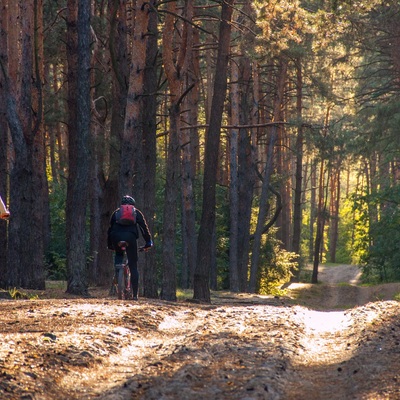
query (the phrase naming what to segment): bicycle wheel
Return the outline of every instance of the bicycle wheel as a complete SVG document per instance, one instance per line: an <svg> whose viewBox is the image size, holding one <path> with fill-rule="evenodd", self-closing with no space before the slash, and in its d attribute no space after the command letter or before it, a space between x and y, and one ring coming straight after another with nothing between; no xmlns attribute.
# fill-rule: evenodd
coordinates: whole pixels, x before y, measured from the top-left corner
<svg viewBox="0 0 400 400"><path fill-rule="evenodd" d="M124 268L122 267L118 269L117 282L117 296L120 300L124 298L124 289L125 285L124 278Z"/></svg>

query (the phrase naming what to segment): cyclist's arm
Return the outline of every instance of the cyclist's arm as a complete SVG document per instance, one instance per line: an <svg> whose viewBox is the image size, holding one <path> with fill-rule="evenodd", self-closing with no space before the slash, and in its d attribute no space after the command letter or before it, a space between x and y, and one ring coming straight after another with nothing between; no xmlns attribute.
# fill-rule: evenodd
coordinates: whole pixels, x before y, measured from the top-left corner
<svg viewBox="0 0 400 400"><path fill-rule="evenodd" d="M136 208L137 216L137 224L138 224L143 237L143 238L146 242L147 243L152 241L151 233L150 232L146 221L141 211L137 209Z"/></svg>

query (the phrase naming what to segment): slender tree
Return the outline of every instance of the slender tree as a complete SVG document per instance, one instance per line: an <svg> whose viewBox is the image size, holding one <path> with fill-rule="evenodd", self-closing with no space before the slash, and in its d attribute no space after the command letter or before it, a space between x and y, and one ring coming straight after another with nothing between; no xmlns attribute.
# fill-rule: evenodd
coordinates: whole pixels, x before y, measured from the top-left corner
<svg viewBox="0 0 400 400"><path fill-rule="evenodd" d="M235 292L239 291L238 249L238 225L239 203L238 180L238 128L233 128L230 132L229 142L230 144L230 183L229 187L230 199L230 245L229 249L230 275L230 289ZM239 68L236 60L233 60L231 64L231 124L234 126L238 126L240 121L239 116L239 76Z"/></svg>
<svg viewBox="0 0 400 400"><path fill-rule="evenodd" d="M5 80L4 75L0 70L0 195L3 200L7 202L8 194L8 178L7 180L8 172L7 166L8 160L8 132L6 103L5 86ZM7 12L8 8L6 2L4 1L0 3L0 67L7 63L7 19L8 17ZM0 252L0 288L6 288L7 260L7 224L5 221L0 221L0 249L5 249Z"/></svg>
<svg viewBox="0 0 400 400"><path fill-rule="evenodd" d="M227 86L227 71L229 55L231 28L231 22L233 10L234 0L227 0L222 3L221 18L219 34L218 53L217 57L216 70L219 78L214 80L214 85L210 118L206 136L202 211L198 240L197 261L194 276L194 292L193 299L199 301L210 302L210 297L209 280L211 267L212 239L214 234L215 222L216 188L218 159L220 140L220 133L222 122L222 117Z"/></svg>
<svg viewBox="0 0 400 400"><path fill-rule="evenodd" d="M139 205L143 204L144 194L143 177L146 172L144 168L142 143L143 137L143 125L141 115L143 108L144 82L144 74L146 63L147 34L149 15L149 6L147 1L138 0L133 3L132 14L134 18L131 22L132 33L129 39L130 64L129 81L123 134L120 147L121 155L120 159L119 188L120 195L132 194L135 189L134 197Z"/></svg>
<svg viewBox="0 0 400 400"><path fill-rule="evenodd" d="M20 56L16 52L1 56L1 65L6 103L8 124L11 134L15 156L10 176L10 211L14 216L10 222L8 234L9 243L8 250L8 257L13 260L7 271L7 285L12 286L39 289L44 289L45 285L44 265L43 196L43 157L43 133L40 129L42 112L35 107L41 103L32 104L33 91L41 90L41 83L34 69L39 67L34 62L34 36L35 32L34 1L20 3L20 12L17 26L13 26L12 31L19 28L21 36L13 35L8 37L8 48L21 48ZM17 65L16 58L24 59L19 69L20 74L16 76L16 70L11 70ZM36 151L39 151L39 168L36 164ZM19 211L13 214L12 208ZM13 44L12 39L18 41Z"/></svg>
<svg viewBox="0 0 400 400"><path fill-rule="evenodd" d="M156 95L158 87L157 73L158 71L158 16L155 10L155 1L153 1L149 16L148 27L148 34L146 56L146 65L144 77L144 87L145 95L143 103L143 152L145 171L143 182L143 197L144 195L143 209L150 230L153 234L155 227L154 220L156 201L156 174L157 156L156 141L157 123L156 119L157 107L157 99ZM141 276L143 276L143 296L150 298L158 298L158 292L156 254L154 250L146 254L145 258L145 262ZM156 249L159 243L155 243Z"/></svg>
<svg viewBox="0 0 400 400"><path fill-rule="evenodd" d="M70 113L69 118L69 160L66 220L67 226L67 263L68 281L67 292L84 296L88 295L88 287L86 257L86 220L88 173L88 168L90 157L88 146L88 142L90 126L90 65L91 61L90 50L90 25L91 13L90 0L68 0L68 37L67 46L69 74L68 84Z"/></svg>
<svg viewBox="0 0 400 400"><path fill-rule="evenodd" d="M111 99L112 107L109 133L106 137L106 145L104 151L105 164L102 169L102 194L100 199L101 219L101 234L98 260L99 272L97 279L97 283L103 285L109 285L111 281L114 271L112 260L113 253L106 248L107 238L107 232L110 221L111 215L118 205L120 200L119 184L120 176L121 139L123 136L126 104L127 100L129 73L128 49L127 40L127 18L126 1L121 1L109 0L108 5L108 10L110 17L108 50L110 59L111 69Z"/></svg>
<svg viewBox="0 0 400 400"><path fill-rule="evenodd" d="M297 130L297 134L295 147L296 151L295 184L294 192L293 211L293 224L292 247L292 251L300 257L300 244L302 220L302 207L303 165L304 128L302 121L302 113L303 79L301 60L299 57L296 61L297 80L296 85L296 105L297 121L298 125ZM301 271L299 267L296 271L292 271L294 280L298 280L299 276L297 271ZM300 264L300 258L298 258L298 264Z"/></svg>
<svg viewBox="0 0 400 400"><path fill-rule="evenodd" d="M188 53L188 62L185 87L192 88L183 100L183 106L180 139L182 155L182 188L181 192L182 200L182 269L181 284L183 288L193 287L193 276L196 263L197 239L195 205L195 185L196 171L199 155L199 136L197 127L199 112L199 96L200 66L199 53L196 49L199 45L199 30L194 28L191 24L186 24L185 28L187 33L187 47L192 50ZM187 11L187 17L193 17L193 2L190 2L191 7Z"/></svg>
<svg viewBox="0 0 400 400"><path fill-rule="evenodd" d="M161 298L176 301L177 274L176 270L175 247L177 210L181 164L181 144L179 139L181 124L181 108L184 98L191 89L186 87L188 70L191 60L193 37L192 28L184 22L180 36L174 29L176 21L174 15L177 15L177 4L171 1L168 5L163 34L163 55L164 69L167 77L171 98L169 108L169 124L170 128L167 157L163 236L163 272ZM193 16L193 0L188 0L184 9L186 20L190 21ZM173 45L178 46L179 51L175 61L173 57ZM181 36L181 40L176 39Z"/></svg>

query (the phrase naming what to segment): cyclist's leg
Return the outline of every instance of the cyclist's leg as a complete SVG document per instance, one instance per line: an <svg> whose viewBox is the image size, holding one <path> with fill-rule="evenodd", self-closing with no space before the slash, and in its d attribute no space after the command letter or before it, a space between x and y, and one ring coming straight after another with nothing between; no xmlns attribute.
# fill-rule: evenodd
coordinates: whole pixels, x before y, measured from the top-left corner
<svg viewBox="0 0 400 400"><path fill-rule="evenodd" d="M131 283L133 295L134 300L135 298L136 300L138 296L139 278L139 272L137 266L137 261L136 261L132 263L134 264L132 266L131 262L129 262L129 266L131 274Z"/></svg>
<svg viewBox="0 0 400 400"><path fill-rule="evenodd" d="M139 272L137 266L138 257L137 248L137 242L136 237L134 237L129 241L129 245L127 249L127 253L128 261L131 273L131 284L133 292L133 296L135 300L136 299L138 295L139 277Z"/></svg>

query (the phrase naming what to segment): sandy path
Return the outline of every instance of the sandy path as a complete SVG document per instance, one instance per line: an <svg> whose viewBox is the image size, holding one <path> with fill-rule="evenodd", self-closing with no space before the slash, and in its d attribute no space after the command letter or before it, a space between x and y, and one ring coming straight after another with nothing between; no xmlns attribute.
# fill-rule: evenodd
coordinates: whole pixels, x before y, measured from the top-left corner
<svg viewBox="0 0 400 400"><path fill-rule="evenodd" d="M295 289L306 294L301 303L287 298L226 293L215 294L211 306L183 302L175 303L142 299L138 302L126 302L108 298L18 301L1 301L0 329L0 400L11 400L122 400L129 399L152 400L371 400L400 399L400 327L398 301L376 301L400 292L399 283L366 288L353 284L358 278L357 269L342 266L321 268L320 279L327 283L303 285Z"/></svg>
<svg viewBox="0 0 400 400"><path fill-rule="evenodd" d="M361 276L361 271L358 266L348 265L338 265L336 266L320 266L319 269L318 280L323 283L331 284L348 283L354 285L358 284Z"/></svg>

